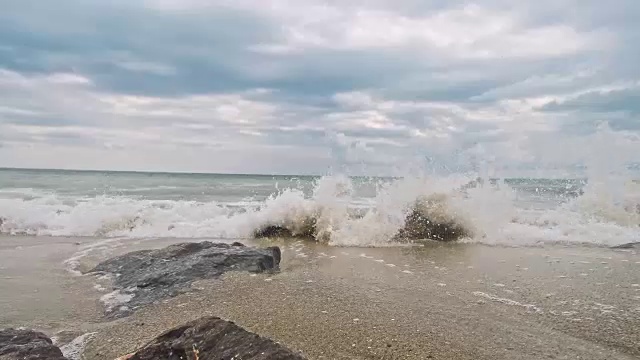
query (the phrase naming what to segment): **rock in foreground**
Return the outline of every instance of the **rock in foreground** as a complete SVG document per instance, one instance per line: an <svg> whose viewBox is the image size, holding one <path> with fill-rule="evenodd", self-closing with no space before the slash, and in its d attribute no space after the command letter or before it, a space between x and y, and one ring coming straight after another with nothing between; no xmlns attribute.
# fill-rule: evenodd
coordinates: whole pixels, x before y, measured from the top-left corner
<svg viewBox="0 0 640 360"><path fill-rule="evenodd" d="M179 243L162 249L137 251L113 258L97 265L90 273L105 273L113 275L116 291L102 298L107 306L106 313L109 317L119 317L126 316L139 307L176 295L187 290L193 281L218 277L227 271L247 271L257 273L278 269L281 255L279 247L271 247L263 249L247 247L239 243L229 244L205 241L197 243Z"/></svg>
<svg viewBox="0 0 640 360"><path fill-rule="evenodd" d="M127 358L131 360L141 360L164 359L170 360L187 359L210 360L229 360L233 359L254 360L293 360L304 359L301 355L297 354L283 346L268 339L249 332L234 324L216 317L204 317L167 331Z"/></svg>
<svg viewBox="0 0 640 360"><path fill-rule="evenodd" d="M43 333L31 330L9 328L0 330L0 360L33 360L37 359L58 360L66 360L59 348L53 345L52 340Z"/></svg>

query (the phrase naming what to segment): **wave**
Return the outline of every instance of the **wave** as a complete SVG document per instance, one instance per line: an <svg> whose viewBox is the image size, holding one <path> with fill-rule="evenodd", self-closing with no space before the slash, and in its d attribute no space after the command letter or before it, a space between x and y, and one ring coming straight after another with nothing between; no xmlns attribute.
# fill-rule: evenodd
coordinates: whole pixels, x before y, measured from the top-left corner
<svg viewBox="0 0 640 360"><path fill-rule="evenodd" d="M584 191L552 209L541 210L529 209L518 204L516 191L505 182L483 183L465 176L435 177L408 177L377 184L374 197L355 197L353 180L344 176L325 176L315 181L311 195L295 188L281 189L263 201L248 198L234 202L208 202L173 200L146 200L122 196L72 197L33 192L29 198L10 196L0 198L0 233L14 235L121 237L141 238L148 237L203 238L299 237L338 246L394 246L428 240L474 242L509 245L527 245L543 243L568 243L612 246L640 240L640 192L637 185L623 190L595 184L584 187Z"/></svg>

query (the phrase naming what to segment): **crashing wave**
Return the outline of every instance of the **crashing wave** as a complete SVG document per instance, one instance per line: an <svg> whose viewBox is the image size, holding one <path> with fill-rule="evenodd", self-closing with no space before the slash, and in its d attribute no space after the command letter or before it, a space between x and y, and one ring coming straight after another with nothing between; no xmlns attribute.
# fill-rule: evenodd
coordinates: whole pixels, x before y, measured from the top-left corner
<svg viewBox="0 0 640 360"><path fill-rule="evenodd" d="M472 228L467 220L452 210L447 194L441 193L420 196L405 206L402 212L406 214L399 227L388 240L392 242L413 242L423 240L433 240L447 242L473 236ZM308 214L295 218L280 218L262 225L253 231L253 238L275 238L279 237L312 240L323 242L331 242L333 234L339 234L341 226L346 227L352 222L366 219L361 212L348 212L344 214L347 218L333 224L332 229L321 225L326 217L327 209L320 207L314 209Z"/></svg>
<svg viewBox="0 0 640 360"><path fill-rule="evenodd" d="M136 227L146 225L148 222L139 216L134 216L132 217L125 217L121 219L116 220L103 223L101 227L95 231L94 235L102 237L114 232L123 232L127 231L132 232Z"/></svg>
<svg viewBox="0 0 640 360"><path fill-rule="evenodd" d="M0 217L0 234L5 235L19 236L36 235L43 229L46 229L46 224L34 224L30 226L22 226L15 224L8 218L4 217Z"/></svg>
<svg viewBox="0 0 640 360"><path fill-rule="evenodd" d="M0 234L9 235L121 237L138 238L162 237L183 238L225 238L230 239L276 237L292 237L339 246L395 246L427 240L477 242L518 246L545 243L590 243L612 246L640 240L640 195L640 187L587 186L584 194L553 207L538 208L522 206L515 192L503 183L472 181L464 177L408 177L367 185L375 190L368 196L354 195L352 178L337 176L327 176L316 180L311 194L296 188L282 189L265 200L247 199L231 202L168 200L149 200L120 196L76 197L72 198L49 194L33 198L0 198Z"/></svg>
<svg viewBox="0 0 640 360"><path fill-rule="evenodd" d="M449 212L446 203L446 196L442 194L417 199L415 203L404 220L404 226L398 230L390 240L400 242L413 242L423 240L433 240L446 242L458 240L467 237L471 237L473 233L469 225ZM261 226L253 232L253 238L294 238L327 242L331 241L331 233L327 231L320 233L317 226L318 218L309 216L295 222L287 221L272 223Z"/></svg>

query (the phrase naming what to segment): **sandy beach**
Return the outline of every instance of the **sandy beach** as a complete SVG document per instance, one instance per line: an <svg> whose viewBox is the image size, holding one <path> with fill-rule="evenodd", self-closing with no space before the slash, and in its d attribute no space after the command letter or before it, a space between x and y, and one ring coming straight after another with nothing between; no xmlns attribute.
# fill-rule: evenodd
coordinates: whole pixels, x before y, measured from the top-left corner
<svg viewBox="0 0 640 360"><path fill-rule="evenodd" d="M142 248L158 248L179 240L110 240L106 243L94 240L38 237L1 237L0 256L3 260L0 290L4 295L0 307L1 325L34 327L53 335L59 331L70 330L75 334L92 333L84 354L84 359L110 359L131 352L168 328L205 315L220 316L299 351L311 359L576 359L631 359L640 355L640 265L640 259L635 250L558 246L514 248L467 244L435 245L416 248L340 248L287 240L276 242L283 250L281 272L274 274L227 273L221 280L200 281L193 285L193 291L145 308L126 318L110 322L103 321L99 299L104 293L93 276L78 276L69 271L70 259L79 258L76 267L85 269L104 258Z"/></svg>

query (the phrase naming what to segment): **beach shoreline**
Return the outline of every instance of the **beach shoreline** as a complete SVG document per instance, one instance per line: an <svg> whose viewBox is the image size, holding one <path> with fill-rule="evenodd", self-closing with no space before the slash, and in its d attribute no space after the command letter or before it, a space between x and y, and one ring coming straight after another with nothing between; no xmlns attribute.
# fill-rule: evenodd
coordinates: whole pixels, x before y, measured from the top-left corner
<svg viewBox="0 0 640 360"><path fill-rule="evenodd" d="M342 248L292 240L267 242L283 249L281 272L274 274L227 273L219 280L205 280L194 283L190 292L144 308L126 318L108 322L101 318L99 298L108 290L95 288L95 276L74 276L65 260L84 254L78 261L80 268L115 255L138 249L163 247L186 239L109 240L7 236L0 238L0 256L13 261L4 261L0 285L7 294L13 293L11 287L21 283L19 293L26 294L29 287L41 291L31 303L17 296L4 298L3 325L33 327L52 335L61 330L94 333L87 343L85 359L109 359L129 353L169 328L205 315L219 316L303 353L310 359L422 358L453 359L489 358L522 359L580 356L591 359L632 358L639 355L640 334L635 331L640 325L640 259L635 250L558 246L510 248L468 244L438 244L414 248ZM40 274L50 274L51 279L45 279ZM44 279L51 287L42 288Z"/></svg>

